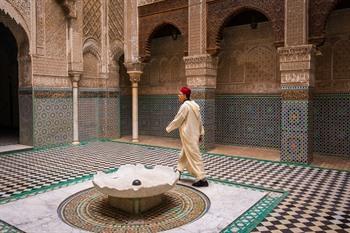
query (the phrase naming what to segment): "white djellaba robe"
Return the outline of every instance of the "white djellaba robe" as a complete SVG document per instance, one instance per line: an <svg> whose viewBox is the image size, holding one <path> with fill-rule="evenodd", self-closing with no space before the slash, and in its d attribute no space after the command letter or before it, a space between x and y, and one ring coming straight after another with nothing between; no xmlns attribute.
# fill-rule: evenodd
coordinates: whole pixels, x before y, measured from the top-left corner
<svg viewBox="0 0 350 233"><path fill-rule="evenodd" d="M191 100L186 100L181 106L177 114L172 122L167 126L166 130L168 133L178 128L179 130L182 146L181 152L179 158L178 165L177 169L182 172L185 169L198 180L204 179L205 177L204 166L199 147L199 138L204 135L204 130L200 113L200 108L198 104Z"/></svg>

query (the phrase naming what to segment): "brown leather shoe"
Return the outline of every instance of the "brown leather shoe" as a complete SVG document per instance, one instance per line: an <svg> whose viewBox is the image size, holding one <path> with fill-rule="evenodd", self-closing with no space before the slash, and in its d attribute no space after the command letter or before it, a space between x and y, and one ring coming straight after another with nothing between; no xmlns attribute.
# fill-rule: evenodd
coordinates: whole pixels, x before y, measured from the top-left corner
<svg viewBox="0 0 350 233"><path fill-rule="evenodd" d="M192 184L192 186L197 187L208 187L208 185L209 185L207 180L205 179L201 179L203 180L200 180Z"/></svg>

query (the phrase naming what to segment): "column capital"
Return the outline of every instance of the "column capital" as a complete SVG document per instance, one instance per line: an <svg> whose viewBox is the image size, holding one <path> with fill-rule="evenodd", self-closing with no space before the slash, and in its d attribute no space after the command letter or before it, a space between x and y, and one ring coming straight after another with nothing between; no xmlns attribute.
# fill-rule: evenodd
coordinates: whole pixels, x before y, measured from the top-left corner
<svg viewBox="0 0 350 233"><path fill-rule="evenodd" d="M83 72L71 71L69 73L69 77L70 77L73 83L78 83L80 80L82 73Z"/></svg>
<svg viewBox="0 0 350 233"><path fill-rule="evenodd" d="M77 18L76 1L77 0L56 0L61 6L65 14L68 19L75 19Z"/></svg>
<svg viewBox="0 0 350 233"><path fill-rule="evenodd" d="M130 81L133 82L139 82L140 80L140 78L143 72L144 64L140 62L126 62L124 64L127 70L128 75L129 73Z"/></svg>
<svg viewBox="0 0 350 233"><path fill-rule="evenodd" d="M127 73L137 72L142 73L144 67L144 63L140 62L125 62L124 64L127 70Z"/></svg>

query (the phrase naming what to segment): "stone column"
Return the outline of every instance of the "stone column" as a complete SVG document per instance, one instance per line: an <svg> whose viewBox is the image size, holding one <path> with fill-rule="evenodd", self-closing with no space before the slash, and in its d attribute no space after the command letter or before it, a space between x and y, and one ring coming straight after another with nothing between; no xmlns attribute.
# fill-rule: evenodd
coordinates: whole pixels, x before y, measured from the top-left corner
<svg viewBox="0 0 350 233"><path fill-rule="evenodd" d="M129 74L131 83L132 83L132 142L139 142L138 125L138 83L139 83L142 72L143 64L138 62L139 63L125 63L125 65L127 69L127 73Z"/></svg>
<svg viewBox="0 0 350 233"><path fill-rule="evenodd" d="M205 130L205 135L200 148L207 150L215 146L215 97L217 70L217 58L207 54L207 27L206 23L207 15L207 0L189 0L189 29L188 42L189 46L188 51L188 56L184 58L187 80L187 84L192 90L192 98L200 105L202 118Z"/></svg>
<svg viewBox="0 0 350 233"><path fill-rule="evenodd" d="M308 22L307 16L308 8L308 0L286 0L286 12L285 47L278 49L280 61L282 99L281 132L281 161L304 163L309 163L312 161L313 147L313 107L312 90L314 86L314 67L315 63L314 54L315 49L313 45L308 44L308 32L307 28Z"/></svg>
<svg viewBox="0 0 350 233"><path fill-rule="evenodd" d="M215 91L216 87L217 65L217 57L213 57L209 55L198 55L196 56L189 56L184 58L185 64L186 74L187 80L187 84L192 90L192 98L200 105L201 109L201 114L205 130L205 135L202 143L201 148L207 150L213 148L215 143Z"/></svg>
<svg viewBox="0 0 350 233"><path fill-rule="evenodd" d="M73 140L72 144L76 145L79 144L80 144L79 139L79 111L78 98L78 94L79 82L81 74L79 73L71 73L70 75L72 80L73 98Z"/></svg>

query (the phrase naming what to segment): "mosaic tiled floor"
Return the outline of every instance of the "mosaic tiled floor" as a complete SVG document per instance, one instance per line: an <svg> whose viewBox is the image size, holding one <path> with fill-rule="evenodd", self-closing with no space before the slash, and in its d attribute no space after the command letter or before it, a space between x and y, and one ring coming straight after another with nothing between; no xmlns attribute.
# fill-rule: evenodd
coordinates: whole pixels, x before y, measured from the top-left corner
<svg viewBox="0 0 350 233"><path fill-rule="evenodd" d="M130 233L137 232L150 232L148 233L163 231L178 227L189 223L201 217L208 210L210 203L207 197L201 192L187 186L181 185L177 185L174 189L164 194L163 201L160 205L139 215L132 215L116 209L110 206L108 202L108 196L99 192L94 188L88 189L73 195L65 200L60 206L58 211L62 220L71 225L92 232L96 232L96 228L100 232L126 232Z"/></svg>
<svg viewBox="0 0 350 233"><path fill-rule="evenodd" d="M293 165L209 154L204 154L205 164L209 176L220 180L261 187L287 191L288 195L252 232L350 232L350 172ZM92 142L85 145L56 148L31 152L25 152L0 156L0 202L3 203L41 191L46 187L47 189L72 182L78 177L89 178L94 171L118 167L122 164L140 162L150 166L158 164L172 166L176 164L178 151L171 149L145 146L111 142ZM0 229L4 229L5 224L0 221Z"/></svg>

